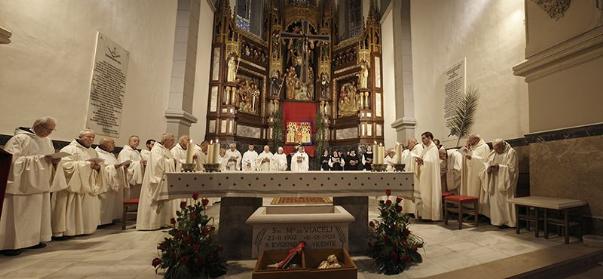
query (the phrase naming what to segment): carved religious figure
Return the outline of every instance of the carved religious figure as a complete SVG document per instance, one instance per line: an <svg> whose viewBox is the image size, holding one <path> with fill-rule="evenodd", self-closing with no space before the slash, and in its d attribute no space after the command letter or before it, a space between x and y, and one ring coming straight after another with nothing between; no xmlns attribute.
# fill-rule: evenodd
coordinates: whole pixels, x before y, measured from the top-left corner
<svg viewBox="0 0 603 279"><path fill-rule="evenodd" d="M291 143L295 142L296 133L297 131L297 127L296 123L292 122L290 122L287 124L286 141L287 143Z"/></svg>
<svg viewBox="0 0 603 279"><path fill-rule="evenodd" d="M358 78L359 88L366 89L364 88L368 88L368 82L369 72L368 65L365 60L360 63L360 70L358 74L357 73Z"/></svg>
<svg viewBox="0 0 603 279"><path fill-rule="evenodd" d="M360 108L362 96L358 93L355 85L351 83L345 83L340 88L338 104L339 104L338 111L339 116L351 116L356 114Z"/></svg>
<svg viewBox="0 0 603 279"><path fill-rule="evenodd" d="M260 90L258 88L257 84L253 81L248 80L244 80L239 83L238 97L238 101L237 106L239 111L247 113L258 114Z"/></svg>
<svg viewBox="0 0 603 279"><path fill-rule="evenodd" d="M323 72L322 74L321 72L320 85L320 98L323 99L330 99L329 96L329 79L327 74Z"/></svg>
<svg viewBox="0 0 603 279"><path fill-rule="evenodd" d="M294 67L289 67L289 68L286 75L286 86L287 84L286 91L287 99L295 99L296 95L296 89L299 88L299 80L295 71Z"/></svg>
<svg viewBox="0 0 603 279"><path fill-rule="evenodd" d="M236 76L238 69L238 60L236 56L235 55L231 55L228 59L227 66L227 82L233 82L236 80Z"/></svg>
<svg viewBox="0 0 603 279"><path fill-rule="evenodd" d="M279 99L281 94L281 90L284 82L283 76L282 78L281 75L280 71L275 71L272 76L271 79L271 86L270 97L273 99Z"/></svg>

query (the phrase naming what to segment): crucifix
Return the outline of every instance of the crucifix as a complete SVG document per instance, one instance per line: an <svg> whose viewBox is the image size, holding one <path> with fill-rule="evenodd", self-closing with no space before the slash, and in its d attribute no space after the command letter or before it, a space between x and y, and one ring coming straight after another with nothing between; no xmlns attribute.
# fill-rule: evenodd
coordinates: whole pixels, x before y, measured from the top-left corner
<svg viewBox="0 0 603 279"><path fill-rule="evenodd" d="M302 21L301 24L302 24L301 28L297 27L293 32L281 32L281 40L289 40L291 45L296 45L293 43L297 40L301 40L301 49L297 49L298 51L297 56L302 55L302 64L300 68L300 75L302 83L306 84L309 82L308 73L308 69L311 67L310 62L311 54L312 50L317 42L323 42L330 43L330 35L314 35L309 32L309 25L307 21ZM287 67L291 66L295 65L287 65Z"/></svg>

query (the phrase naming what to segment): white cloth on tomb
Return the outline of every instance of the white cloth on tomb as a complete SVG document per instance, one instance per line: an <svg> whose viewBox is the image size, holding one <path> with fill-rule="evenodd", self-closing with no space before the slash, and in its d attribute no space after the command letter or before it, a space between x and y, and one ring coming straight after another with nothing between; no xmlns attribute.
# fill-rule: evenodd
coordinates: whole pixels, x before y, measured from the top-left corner
<svg viewBox="0 0 603 279"><path fill-rule="evenodd" d="M59 165L56 174L52 164L44 159L44 155L55 153L50 138L41 138L30 131L18 129L16 135L5 144L5 150L13 155L0 221L0 250L13 249L19 249L36 245L42 242L50 241L52 235L51 224L50 197L49 192L54 188L60 188L66 185L63 173Z"/></svg>
<svg viewBox="0 0 603 279"><path fill-rule="evenodd" d="M170 200L162 199L160 194L167 191L167 181L165 178L165 172L175 172L175 162L171 152L157 141L151 151L144 176L138 208L136 230L155 230L169 225L169 221L172 216L172 204Z"/></svg>
<svg viewBox="0 0 603 279"><path fill-rule="evenodd" d="M266 152L267 151L263 151L263 152L259 154L256 160L256 164L258 172L259 171L270 171L271 167L271 162L273 155L270 151Z"/></svg>
<svg viewBox="0 0 603 279"><path fill-rule="evenodd" d="M129 185L138 185L142 184L142 181L144 173L144 165L142 162L143 158L140 152L128 145L125 145L120 152L117 159L119 163L122 163L129 160L131 162L127 170L127 180Z"/></svg>
<svg viewBox="0 0 603 279"><path fill-rule="evenodd" d="M420 197L420 200L417 204L417 210L419 215L424 219L435 220L433 221L441 220L442 208L442 201L440 166L439 152L437 146L432 142L424 148L420 158L423 160L423 164L418 166L419 178L419 182L418 189Z"/></svg>
<svg viewBox="0 0 603 279"><path fill-rule="evenodd" d="M450 191L455 190L459 188L461 183L461 175L463 158L462 154L455 149L447 150L446 171L446 178L447 190Z"/></svg>
<svg viewBox="0 0 603 279"><path fill-rule="evenodd" d="M114 167L119 164L119 163L114 154L101 149L100 147L96 147L95 149L99 157L104 160L103 163L104 172L103 173L104 179L107 185L107 191L99 195L100 215L100 224L103 225L113 223L113 220L121 219L123 211L124 190L129 188L126 171L123 166Z"/></svg>
<svg viewBox="0 0 603 279"><path fill-rule="evenodd" d="M247 150L243 155L241 164L242 170L243 171L256 171L256 159L258 158L258 154L256 151L252 150Z"/></svg>
<svg viewBox="0 0 603 279"><path fill-rule="evenodd" d="M489 147L483 139L480 139L479 143L471 147L465 152L472 157L468 159L463 155L462 173L460 194L469 196L478 197L480 201L480 214L487 216L489 216L489 206L485 202L486 198L485 193L482 189L482 173L485 169L490 151Z"/></svg>
<svg viewBox="0 0 603 279"><path fill-rule="evenodd" d="M233 151L229 149L228 148L225 152L225 157L227 158L226 163L226 170L231 171L236 171L241 170L241 161L242 157L241 153L237 150L236 149Z"/></svg>
<svg viewBox="0 0 603 279"><path fill-rule="evenodd" d="M291 171L297 172L301 172L308 171L309 169L309 157L306 152L301 152L297 151L292 157L291 162Z"/></svg>
<svg viewBox="0 0 603 279"><path fill-rule="evenodd" d="M281 154L277 153L272 156L270 166L271 171L287 171L287 165L288 167L286 154L282 153Z"/></svg>
<svg viewBox="0 0 603 279"><path fill-rule="evenodd" d="M142 151L141 149L140 155L142 159L143 160L148 161L149 159L150 154L150 150L143 149Z"/></svg>
<svg viewBox="0 0 603 279"><path fill-rule="evenodd" d="M74 140L67 146L60 150L72 155L62 158L63 169L67 183L67 189L54 193L51 200L52 212L52 228L54 236L71 236L94 233L100 222L100 208L98 195L107 191L107 185L104 179L103 173L105 170L101 167L99 171L92 169L90 159L98 158L97 152L92 148L87 148L80 144L77 140Z"/></svg>
<svg viewBox="0 0 603 279"><path fill-rule="evenodd" d="M518 179L518 162L516 152L508 143L504 142L505 149L502 155L493 150L488 157L488 166L498 165L498 170L494 170L488 174L487 169L482 173L483 177L482 189L487 195L489 204L491 224L498 226L505 225L512 227L516 227L516 220L515 211L513 206L508 200L514 198L514 195Z"/></svg>

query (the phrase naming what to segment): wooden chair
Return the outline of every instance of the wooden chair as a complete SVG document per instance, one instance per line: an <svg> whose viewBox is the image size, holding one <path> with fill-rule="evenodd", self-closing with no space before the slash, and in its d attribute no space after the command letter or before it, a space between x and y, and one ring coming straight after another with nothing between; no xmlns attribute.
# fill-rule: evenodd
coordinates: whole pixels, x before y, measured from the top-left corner
<svg viewBox="0 0 603 279"><path fill-rule="evenodd" d="M123 207L122 226L122 230L126 230L127 226L128 218L129 215L133 215L136 216L137 214L137 210L139 202L139 198L131 198L133 199L125 200L123 203ZM131 210L134 208L136 210Z"/></svg>
<svg viewBox="0 0 603 279"><path fill-rule="evenodd" d="M443 192L442 195L442 209L444 216L446 215L445 208L445 199L446 197L454 195L454 193L450 192Z"/></svg>
<svg viewBox="0 0 603 279"><path fill-rule="evenodd" d="M452 195L444 198L444 220L446 225L448 225L448 213L450 212L458 214L458 226L460 231L462 229L463 217L464 214L473 215L475 218L475 226L478 226L479 222L479 199L478 197L458 195ZM469 204L472 204L472 207L465 207Z"/></svg>

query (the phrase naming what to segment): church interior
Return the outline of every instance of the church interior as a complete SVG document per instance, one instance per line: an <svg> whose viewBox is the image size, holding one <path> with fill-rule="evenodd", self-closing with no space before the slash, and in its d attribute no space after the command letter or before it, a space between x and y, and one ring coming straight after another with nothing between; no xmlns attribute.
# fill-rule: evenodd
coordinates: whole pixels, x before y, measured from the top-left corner
<svg viewBox="0 0 603 279"><path fill-rule="evenodd" d="M0 278L249 278L258 279L319 278L603 278L603 12L602 0L103 0L0 0Z"/></svg>

